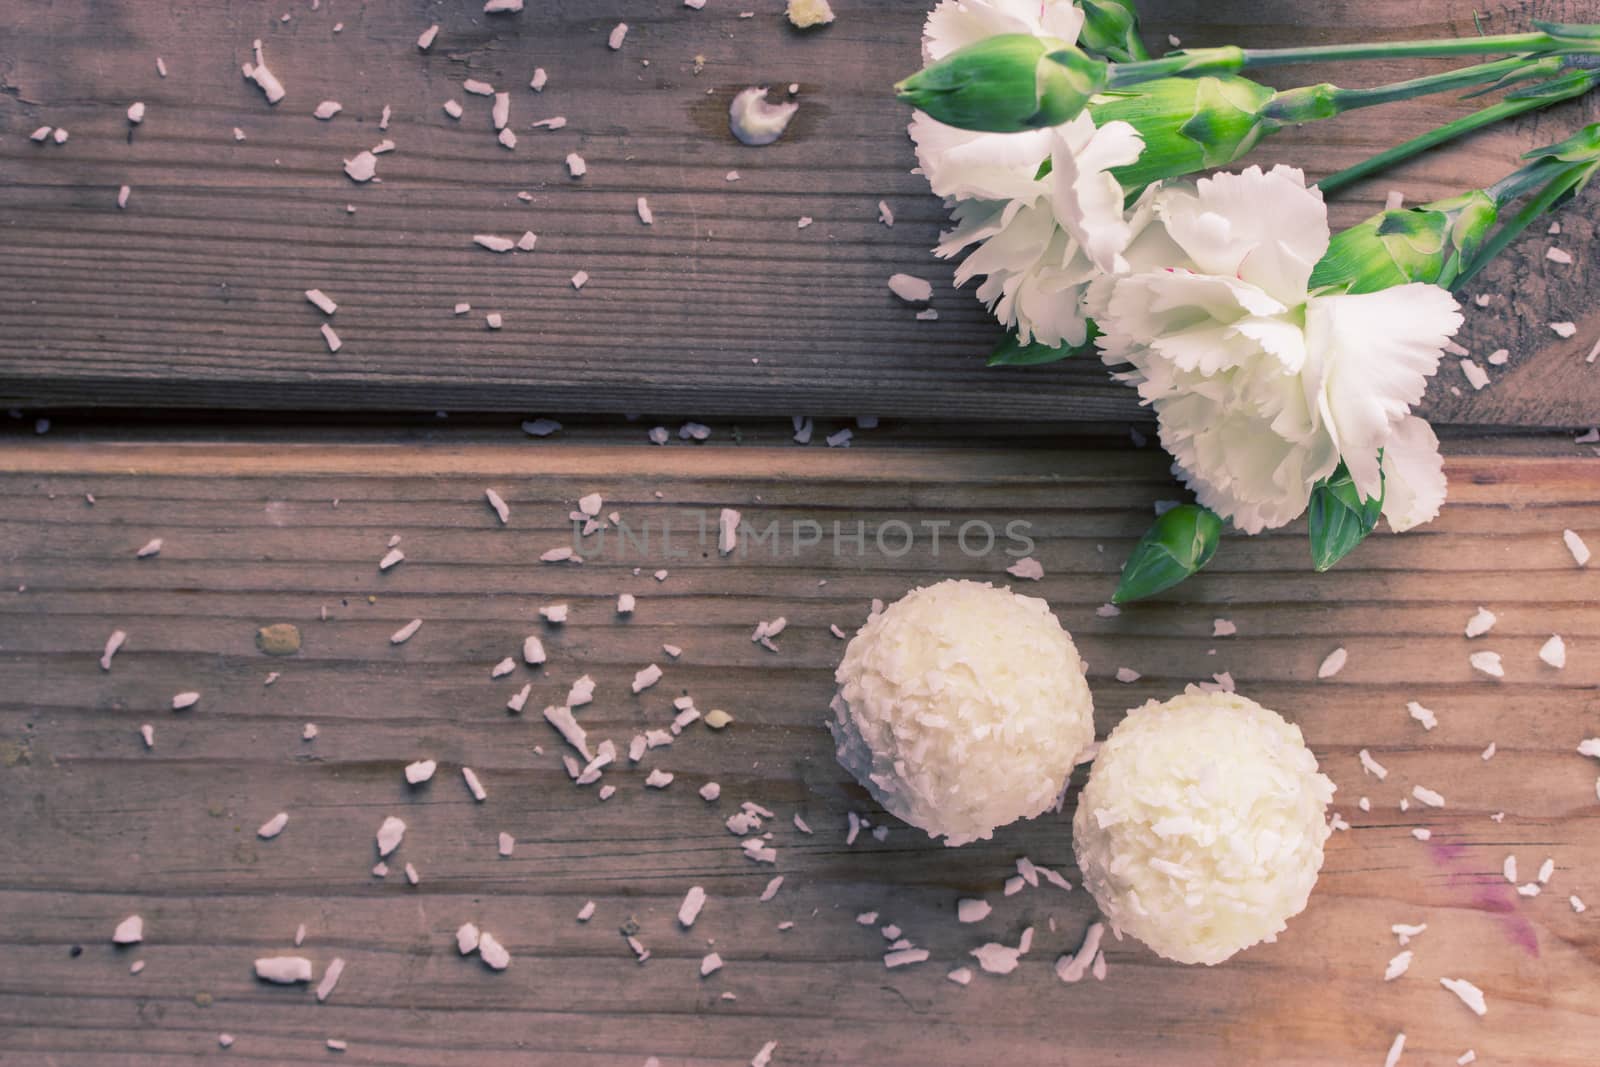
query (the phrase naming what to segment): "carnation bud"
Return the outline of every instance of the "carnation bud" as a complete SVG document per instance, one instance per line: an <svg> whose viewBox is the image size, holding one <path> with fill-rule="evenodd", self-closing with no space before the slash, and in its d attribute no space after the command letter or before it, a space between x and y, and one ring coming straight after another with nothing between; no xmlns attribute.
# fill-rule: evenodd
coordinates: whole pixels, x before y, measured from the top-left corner
<svg viewBox="0 0 1600 1067"><path fill-rule="evenodd" d="M1500 216L1495 200L1484 190L1474 190L1458 196L1409 209L1386 210L1333 236L1328 250L1311 275L1310 285L1313 289L1332 288L1351 293L1370 293L1414 282L1430 283L1449 288L1476 252Z"/></svg>
<svg viewBox="0 0 1600 1067"><path fill-rule="evenodd" d="M1159 517L1135 547L1124 567L1112 601L1118 604L1154 595L1181 582L1204 567L1216 552L1222 529L1222 519L1209 509L1193 504L1184 504L1172 508Z"/></svg>
<svg viewBox="0 0 1600 1067"><path fill-rule="evenodd" d="M1165 78L1099 96L1090 104L1090 114L1097 125L1119 120L1134 126L1145 142L1139 161L1112 172L1126 190L1134 191L1159 180L1224 166L1243 155L1277 125L1264 121L1260 111L1273 97L1275 91L1240 76L1189 78Z"/></svg>
<svg viewBox="0 0 1600 1067"><path fill-rule="evenodd" d="M1109 65L1060 40L1025 34L1003 34L988 38L958 50L896 84L899 99L923 111L936 120L958 128L991 132L1017 132L1060 125L1082 113L1090 98L1106 86Z"/></svg>
<svg viewBox="0 0 1600 1067"><path fill-rule="evenodd" d="M1138 15L1132 0L1078 0L1078 5L1085 17L1079 36L1079 44L1088 52L1116 62L1138 61L1150 58L1139 35Z"/></svg>

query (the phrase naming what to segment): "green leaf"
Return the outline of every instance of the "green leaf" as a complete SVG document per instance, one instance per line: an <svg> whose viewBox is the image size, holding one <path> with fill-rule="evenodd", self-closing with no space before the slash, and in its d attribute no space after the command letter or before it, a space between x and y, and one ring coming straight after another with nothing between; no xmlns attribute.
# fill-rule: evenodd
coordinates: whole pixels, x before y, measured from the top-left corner
<svg viewBox="0 0 1600 1067"><path fill-rule="evenodd" d="M1318 572L1325 572L1341 560L1370 534L1377 524L1384 496L1382 483L1377 497L1363 500L1346 465L1342 461L1336 470L1313 487L1309 507L1310 540L1313 565Z"/></svg>
<svg viewBox="0 0 1600 1067"><path fill-rule="evenodd" d="M1222 519L1210 510L1195 504L1185 504L1171 509L1158 518L1135 547L1123 569L1120 581L1112 598L1114 605L1154 595L1178 584L1205 566L1216 552L1222 529Z"/></svg>
<svg viewBox="0 0 1600 1067"><path fill-rule="evenodd" d="M1049 346L1036 341L1025 344L1021 344L1016 333L1009 331L989 357L986 365L990 367L1005 366L1031 366L1052 363L1094 351L1094 341L1101 333L1092 321L1087 323L1087 333L1085 341L1079 345Z"/></svg>

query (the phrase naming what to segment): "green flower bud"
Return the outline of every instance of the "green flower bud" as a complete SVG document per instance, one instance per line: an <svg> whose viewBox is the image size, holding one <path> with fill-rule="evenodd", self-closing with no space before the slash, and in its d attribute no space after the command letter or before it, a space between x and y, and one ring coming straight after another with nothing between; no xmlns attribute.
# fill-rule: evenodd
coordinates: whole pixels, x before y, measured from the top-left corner
<svg viewBox="0 0 1600 1067"><path fill-rule="evenodd" d="M1494 198L1484 190L1476 190L1415 208L1382 212L1333 236L1328 250L1311 275L1311 288L1330 288L1353 293L1373 292L1413 282L1425 282L1450 288L1466 263L1470 262L1500 215Z"/></svg>
<svg viewBox="0 0 1600 1067"><path fill-rule="evenodd" d="M1156 181L1227 165L1247 153L1264 135L1278 127L1262 118L1261 111L1274 96L1274 91L1242 77L1164 78L1096 97L1090 104L1090 114L1097 125L1120 120L1136 127L1146 143L1138 161L1112 172L1130 193Z"/></svg>
<svg viewBox="0 0 1600 1067"><path fill-rule="evenodd" d="M1153 595L1179 583L1205 566L1216 552L1222 529L1222 519L1212 511L1198 505L1186 504L1172 508L1159 517L1137 544L1124 567L1112 603L1119 604Z"/></svg>
<svg viewBox="0 0 1600 1067"><path fill-rule="evenodd" d="M1101 56L1115 62L1127 62L1148 59L1148 54L1140 37L1138 16L1132 0L1078 0L1078 5L1086 18L1079 35L1079 45L1091 54Z"/></svg>
<svg viewBox="0 0 1600 1067"><path fill-rule="evenodd" d="M900 100L924 111L939 122L964 129L992 132L1017 132L1063 124L1078 115L1107 82L1109 64L1059 40L1024 34L1005 34L991 37L956 51L895 85Z"/></svg>
<svg viewBox="0 0 1600 1067"><path fill-rule="evenodd" d="M1333 474L1319 481L1313 488L1308 511L1313 566L1319 573L1328 570L1357 546L1375 528L1381 512L1384 493L1381 487L1378 497L1363 500L1346 465L1342 461Z"/></svg>

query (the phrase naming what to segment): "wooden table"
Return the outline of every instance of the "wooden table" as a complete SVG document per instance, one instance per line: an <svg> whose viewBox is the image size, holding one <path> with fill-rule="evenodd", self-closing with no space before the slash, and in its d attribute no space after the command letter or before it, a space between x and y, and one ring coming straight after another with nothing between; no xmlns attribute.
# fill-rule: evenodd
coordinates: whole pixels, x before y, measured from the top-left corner
<svg viewBox="0 0 1600 1067"><path fill-rule="evenodd" d="M1227 543L1209 571L1159 601L1097 614L1156 501L1180 495L1159 452L1128 447L1134 397L1090 363L1001 372L980 365L997 332L927 251L945 218L919 178L886 82L914 64L922 4L837 0L838 24L806 36L785 29L778 0L712 0L698 13L669 0L533 0L521 16L484 18L475 3L149 4L14 0L0 11L0 406L24 408L0 430L0 1064L167 1064L215 1056L265 1063L743 1066L774 1040L773 1067L1378 1065L1397 1032L1408 1034L1404 1064L1592 1065L1600 1040L1600 939L1568 895L1600 902L1595 763L1574 750L1600 731L1600 588L1561 543L1569 527L1600 549L1598 461L1565 430L1600 423L1591 200L1561 213L1562 235L1529 235L1485 280L1462 343L1513 355L1481 393L1446 366L1425 403L1447 438L1452 500L1438 521L1404 537L1376 535L1330 575L1310 573L1303 526ZM1321 883L1283 939L1208 970L1166 964L1131 940L1107 944L1108 977L1066 986L1051 970L1097 914L1082 889L1001 891L1021 855L1076 882L1066 810L960 849L941 848L881 812L836 764L824 722L841 641L880 600L947 576L1009 582L1004 552L933 551L925 522L1029 522L1046 596L1089 660L1102 737L1127 708L1221 674L1299 724L1340 793ZM1149 39L1263 44L1472 32L1470 4L1149 0ZM1397 187L1417 201L1498 177L1520 152L1597 116L1586 100L1427 156L1336 203L1335 221L1360 219ZM666 726L678 695L735 717L608 770L609 801L568 780L561 740L538 713L586 672L599 686L579 717L596 739ZM1471 107L1445 98L1283 132L1268 153L1322 175ZM583 545L584 564L537 562L571 537L568 514L591 491L630 522L674 529L673 552ZM734 90L799 81L803 108L789 137L762 151L732 144L723 115ZM328 1000L254 979L254 958L296 952L349 967ZM721 556L697 534L724 506L785 532L787 551ZM848 533L903 521L920 534L906 554L792 543L807 522ZM984 941L1013 943L1032 925L1035 946L1014 975L945 980ZM723 822L745 800L770 808L776 865L752 864ZM1479 4L1492 32L1542 17L1600 20L1591 3ZM502 150L466 77L512 86L518 149ZM934 279L939 322L917 323L882 284L896 270ZM456 953L454 931L468 920L495 934L514 956L503 974ZM378 184L353 186L340 161L377 142L384 105L394 112ZM238 72L255 37L291 94L275 109ZM1396 923L1425 923L1409 975L1384 984ZM386 878L374 877L374 831L391 814L410 826ZM885 970L886 924L931 950L928 963ZM538 232L534 254L491 255L472 234ZM339 353L324 347L309 287L338 299ZM1548 856L1556 871L1539 896L1521 897L1501 873L1508 854L1527 883ZM1489 998L1478 1020L1437 983L1470 978ZM549 662L489 676L533 632ZM299 653L266 656L259 627L297 626ZM844 450L820 442L862 414L886 416ZM113 949L111 930L134 912L146 920L142 946ZM517 429L523 414L557 414L567 427L543 440ZM690 885L710 896L692 932L674 918ZM440 762L434 781L409 789L401 768L424 756ZM749 640L756 623L786 617L776 653ZM1398 808L1419 783L1446 796L1443 809ZM1505 656L1500 683L1468 667L1480 648ZM955 922L964 895L995 905L982 925ZM1568 642L1562 672L1535 658L1551 632ZM1461 635L1479 604L1500 617L1487 637ZM789 414L816 416L812 446L792 444ZM1427 64L1374 64L1360 78L1390 81ZM845 843L850 812L889 832ZM42 123L72 131L60 147L26 139ZM690 415L711 424L703 446L675 434ZM665 677L638 696L628 682L652 661ZM1339 646L1349 666L1319 683L1316 667ZM114 629L128 635L108 671L98 661ZM1432 732L1407 715L1408 700L1438 712ZM576 149L591 170L573 182L561 160ZM1389 769L1382 782L1361 771L1363 747ZM631 26L620 55L603 43L618 20ZM488 487L510 503L504 527L484 500ZM291 818L277 839L255 834L278 811ZM475 769L488 795L475 804L460 768ZM324 98L344 105L331 124L310 116ZM558 627L536 613L556 601L572 610ZM699 961L714 948L726 966L702 980ZM124 112L135 99L149 111L130 136ZM542 95L524 88L535 65L551 76ZM395 535L406 561L378 570ZM1320 67L1289 78L1356 80Z"/></svg>
<svg viewBox="0 0 1600 1067"><path fill-rule="evenodd" d="M841 0L836 24L805 35L787 29L780 0L713 0L699 12L669 0L533 0L521 16L482 16L480 4L406 2L253 5L10 0L0 21L0 405L449 411L504 410L1035 419L1132 417L1136 398L1092 361L999 372L981 366L999 334L970 293L950 289L951 267L928 254L947 216L920 176L889 81L915 67L924 2ZM1600 369L1583 359L1599 337L1591 197L1559 213L1561 236L1529 235L1468 295L1491 294L1490 307L1472 309L1461 341L1480 358L1503 346L1512 356L1488 389L1474 393L1453 361L1442 369L1425 409L1442 424L1567 428L1600 422ZM1600 19L1585 0L1466 4L1455 0L1284 5L1276 0L1150 0L1142 5L1153 42L1281 44L1472 33L1475 9L1491 32L1517 29L1530 17ZM1592 99L1525 119L1424 158L1338 198L1336 223L1364 218L1395 188L1415 203L1493 181L1514 167L1519 153L1600 118ZM1447 95L1352 114L1272 138L1265 155L1323 175L1478 106ZM726 131L728 99L748 84L801 85L793 131L768 149L741 147ZM1273 70L1280 82L1380 83L1450 64L1409 62ZM895 271L933 279L938 322L917 322L884 284ZM486 98L462 93L469 77L509 90L516 150L497 145ZM289 93L275 108L239 73L256 38ZM354 185L341 163L387 136L398 149L379 158L380 184ZM342 349L328 353L306 288L333 296ZM472 244L474 234L521 235L538 234L536 252L496 255ZM66 145L33 145L27 135L42 123L69 128ZM135 99L148 104L144 123L130 132L124 112ZM416 36L435 21L442 27L431 52L419 53ZM620 53L605 44L619 20L631 27ZM573 181L562 161L576 150L589 172ZM311 115L323 99L344 107L330 123ZM1552 244L1574 254L1569 267L1542 258ZM528 124L559 114L569 123L553 133ZM1563 341L1546 324L1571 320L1579 333ZM643 227L634 209L646 195L656 222ZM550 77L540 94L526 87L536 66ZM459 122L440 109L452 97L467 108ZM896 214L892 230L878 222L879 199ZM485 329L488 311L503 314L503 330ZM132 187L127 210L115 206L120 185ZM580 269L591 277L580 293L568 281Z"/></svg>
<svg viewBox="0 0 1600 1067"><path fill-rule="evenodd" d="M1210 570L1165 600L1098 617L1121 559L1170 485L1156 454L877 447L868 435L852 450L717 446L622 447L523 442L438 445L14 441L0 452L0 802L5 808L0 1063L187 1062L234 1034L233 1057L278 1064L318 1058L325 1038L348 1040L347 1061L372 1063L743 1064L774 1039L778 1064L1326 1064L1379 1063L1395 1031L1408 1033L1407 1063L1448 1063L1469 1046L1488 1064L1589 1064L1599 1037L1600 939L1567 895L1600 901L1595 764L1573 750L1595 728L1597 572L1576 568L1560 537L1570 527L1600 543L1592 458L1460 456L1451 460L1452 502L1435 525L1405 537L1375 536L1335 573L1309 574L1303 529L1227 543ZM942 576L1007 581L1005 554L933 556L926 534L901 558L823 546L724 558L693 540L700 514L735 506L750 525L820 523L1027 521L1047 577L1024 591L1047 597L1088 658L1102 735L1126 708L1220 673L1296 721L1339 789L1336 808L1352 827L1333 836L1318 891L1283 939L1208 970L1166 964L1132 941L1110 944L1106 982L1063 986L1050 967L1095 916L1082 889L1000 892L1023 854L1075 881L1066 810L961 849L943 849L878 811L835 763L824 719L840 645L827 626L856 627L870 604ZM586 671L599 682L594 703L578 712L591 735L618 741L670 721L677 695L735 716L721 734L695 723L671 746L608 772L609 802L567 780L560 739L538 714ZM671 522L686 556L590 549L582 566L535 562L570 536L567 513L590 491L634 526ZM328 1002L253 979L254 957L289 952L300 922L318 970L337 955L350 966ZM1016 973L958 987L944 978L980 942L1015 940L1031 924L1036 946ZM722 822L745 799L772 809L776 866L751 864ZM501 975L455 953L453 931L469 919L503 940L515 959ZM934 952L927 964L887 972L870 910ZM1427 923L1408 976L1385 985L1394 923ZM372 877L374 830L391 813L410 825L387 879ZM549 663L491 681L490 667L540 633ZM1528 881L1548 855L1557 871L1541 896L1522 899L1500 873L1510 853ZM295 623L303 649L278 659L256 649L258 626ZM1491 1013L1479 1021L1436 982L1465 976L1486 990ZM677 928L677 904L695 883L711 897L692 933ZM135 911L147 922L143 947L114 950L111 928ZM955 900L984 895L996 911L979 927L955 923ZM886 841L843 842L850 811L890 828ZM1502 652L1508 676L1495 683L1467 666L1480 647ZM1541 665L1534 653L1552 631L1569 642L1564 672ZM1490 635L1470 642L1461 627L1480 603L1500 616ZM758 620L788 618L775 654L749 640ZM428 786L409 790L400 770L424 756L441 764ZM1443 792L1445 808L1398 810L1415 783ZM1350 664L1330 681L1314 681L1321 659L1343 645ZM632 918L652 958L637 964L618 928ZM1405 711L1413 699L1438 712L1439 728L1427 733ZM1364 746L1390 770L1385 782L1364 775L1355 754ZM263 842L254 831L278 810L291 816L282 836ZM635 697L633 672L661 663L663 682ZM129 635L106 672L97 661L113 628ZM459 774L475 768L489 797L475 805ZM570 604L567 624L541 624L538 606ZM511 506L505 528L484 501L490 486ZM713 947L727 965L702 981L698 961ZM534 687L521 717L504 706L523 683ZM665 791L644 788L647 769L676 774ZM378 573L393 534L407 559ZM403 646L389 636L412 617L424 624ZM183 690L202 694L192 711L168 710ZM639 597L631 618L614 613L619 592ZM1217 617L1235 621L1237 637L1212 638ZM517 838L513 857L496 855L500 831ZM695 792L714 779L723 797L708 805ZM165 540L158 557L134 558L153 536ZM770 903L757 898L774 874L785 880Z"/></svg>

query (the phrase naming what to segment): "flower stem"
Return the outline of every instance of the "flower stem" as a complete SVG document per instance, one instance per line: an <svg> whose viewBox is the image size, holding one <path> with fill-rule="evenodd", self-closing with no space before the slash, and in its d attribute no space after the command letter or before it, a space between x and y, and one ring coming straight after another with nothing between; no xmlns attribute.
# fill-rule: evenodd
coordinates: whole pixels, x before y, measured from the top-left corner
<svg viewBox="0 0 1600 1067"><path fill-rule="evenodd" d="M1518 56L1370 88L1346 89L1326 82L1277 92L1260 110L1261 117L1280 123L1297 123L1329 118L1348 111L1491 82L1491 89L1526 80L1558 74L1569 61L1566 57L1552 55L1536 57Z"/></svg>
<svg viewBox="0 0 1600 1067"><path fill-rule="evenodd" d="M1419 136L1376 154L1364 161L1329 175L1316 183L1325 195L1331 195L1351 185L1432 148L1511 117L1583 95L1600 83L1600 70L1572 70L1559 77L1516 93L1501 101L1438 127Z"/></svg>
<svg viewBox="0 0 1600 1067"><path fill-rule="evenodd" d="M1496 86L1559 74L1566 65L1565 56L1548 55L1534 58L1519 56L1365 89L1340 89L1335 98L1341 112L1349 110L1409 99L1419 96L1477 85L1493 81Z"/></svg>
<svg viewBox="0 0 1600 1067"><path fill-rule="evenodd" d="M1160 77L1229 74L1270 66L1323 61L1518 53L1547 54L1600 54L1600 26L1562 26L1542 24L1540 30L1530 33L1398 42L1377 42L1270 49L1246 49L1231 45L1170 54L1158 59L1113 65L1108 74L1110 88L1124 87Z"/></svg>
<svg viewBox="0 0 1600 1067"><path fill-rule="evenodd" d="M1556 172L1540 192L1479 247L1469 263L1462 268L1451 285L1451 289L1459 289L1516 239L1535 219L1568 196L1587 181L1592 170L1562 166L1551 159L1535 165L1544 174ZM1555 163L1554 168L1541 167L1545 163Z"/></svg>

